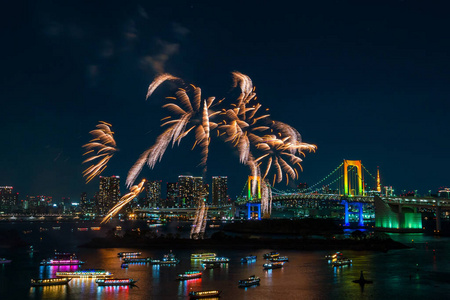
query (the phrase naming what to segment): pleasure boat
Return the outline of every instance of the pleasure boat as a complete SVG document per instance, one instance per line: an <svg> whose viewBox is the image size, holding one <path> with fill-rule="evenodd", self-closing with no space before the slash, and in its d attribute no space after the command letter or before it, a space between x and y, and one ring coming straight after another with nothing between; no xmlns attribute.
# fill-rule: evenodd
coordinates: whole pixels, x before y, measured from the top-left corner
<svg viewBox="0 0 450 300"><path fill-rule="evenodd" d="M268 259L276 257L280 256L279 255L279 253L277 252L268 252L270 253L265 253L263 256L264 259Z"/></svg>
<svg viewBox="0 0 450 300"><path fill-rule="evenodd" d="M5 264L13 262L11 261L13 260L11 260L4 258L0 258L0 264Z"/></svg>
<svg viewBox="0 0 450 300"><path fill-rule="evenodd" d="M286 256L280 256L278 257L274 257L269 259L270 261L275 262L288 262L289 260L290 259Z"/></svg>
<svg viewBox="0 0 450 300"><path fill-rule="evenodd" d="M253 255L249 255L251 256L247 256L243 258L241 258L241 263L246 263L255 262L257 258L257 256Z"/></svg>
<svg viewBox="0 0 450 300"><path fill-rule="evenodd" d="M270 262L272 263L267 263L263 264L263 267L265 270L272 269L282 268L284 264L284 262Z"/></svg>
<svg viewBox="0 0 450 300"><path fill-rule="evenodd" d="M260 283L260 278L254 275L253 275L248 278L243 280L239 280L239 287L247 287L255 285L259 285Z"/></svg>
<svg viewBox="0 0 450 300"><path fill-rule="evenodd" d="M221 291L215 290L209 290L207 291L193 291L189 293L190 300L191 299L197 299L206 298L217 297L220 295Z"/></svg>
<svg viewBox="0 0 450 300"><path fill-rule="evenodd" d="M191 259L195 260L199 259L214 258L216 257L216 253L193 253L195 254L191 254Z"/></svg>
<svg viewBox="0 0 450 300"><path fill-rule="evenodd" d="M137 281L130 278L108 278L106 279L96 279L95 281L98 285L99 286L129 286L134 285Z"/></svg>
<svg viewBox="0 0 450 300"><path fill-rule="evenodd" d="M128 257L139 256L143 253L139 252L119 252L118 255L118 257Z"/></svg>
<svg viewBox="0 0 450 300"><path fill-rule="evenodd" d="M44 286L63 285L68 284L68 282L72 279L70 278L49 278L47 279L31 279L31 286L35 287L38 286Z"/></svg>
<svg viewBox="0 0 450 300"><path fill-rule="evenodd" d="M197 278L201 278L203 272L195 270L189 270L191 271L187 271L182 274L178 274L177 279L180 280L187 280Z"/></svg>
<svg viewBox="0 0 450 300"><path fill-rule="evenodd" d="M340 258L332 262L332 266L335 267L343 266L347 265L351 265L352 264L352 260L344 257L342 258Z"/></svg>
<svg viewBox="0 0 450 300"><path fill-rule="evenodd" d="M203 264L212 263L227 263L229 262L229 258L223 257L216 257L214 258L208 258L201 261Z"/></svg>
<svg viewBox="0 0 450 300"><path fill-rule="evenodd" d="M94 269L92 270L83 270L68 272L56 272L56 277L79 278L109 278L113 276L113 274L109 272L102 269Z"/></svg>

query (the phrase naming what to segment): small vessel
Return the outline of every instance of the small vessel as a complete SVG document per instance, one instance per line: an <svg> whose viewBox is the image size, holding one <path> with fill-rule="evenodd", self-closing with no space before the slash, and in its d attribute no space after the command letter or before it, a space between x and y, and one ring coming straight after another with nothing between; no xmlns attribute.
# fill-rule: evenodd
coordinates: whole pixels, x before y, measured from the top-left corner
<svg viewBox="0 0 450 300"><path fill-rule="evenodd" d="M62 228L58 226L56 227L52 227L53 230L59 230Z"/></svg>
<svg viewBox="0 0 450 300"><path fill-rule="evenodd" d="M40 265L45 266L67 265L80 265L84 264L84 262L80 260L76 259L45 259L40 262Z"/></svg>
<svg viewBox="0 0 450 300"><path fill-rule="evenodd" d="M70 278L50 278L46 279L31 279L31 286L35 287L38 286L46 286L59 285L63 285L68 284L68 282L72 279Z"/></svg>
<svg viewBox="0 0 450 300"><path fill-rule="evenodd" d="M243 280L239 280L239 284L238 282L239 287L246 287L255 285L259 285L260 283L260 278L254 275L253 275L248 278Z"/></svg>
<svg viewBox="0 0 450 300"><path fill-rule="evenodd" d="M95 281L98 285L99 286L127 286L134 285L137 281L130 278L109 278L107 279L96 279Z"/></svg>
<svg viewBox="0 0 450 300"><path fill-rule="evenodd" d="M274 257L269 259L270 261L275 262L285 262L289 261L289 258L286 256L280 256L278 257Z"/></svg>
<svg viewBox="0 0 450 300"><path fill-rule="evenodd" d="M216 257L216 253L194 253L196 254L191 254L191 259L199 259L214 258Z"/></svg>
<svg viewBox="0 0 450 300"><path fill-rule="evenodd" d="M177 264L181 261L180 260L176 258L174 254L171 252L169 253L164 255L162 260L156 260L152 261L152 264L166 265L170 265Z"/></svg>
<svg viewBox="0 0 450 300"><path fill-rule="evenodd" d="M119 252L118 255L118 257L126 257L139 256L143 253L139 252Z"/></svg>
<svg viewBox="0 0 450 300"><path fill-rule="evenodd" d="M113 276L113 274L109 272L102 269L95 269L91 270L82 270L70 272L56 272L56 276L58 277L79 278L108 278Z"/></svg>
<svg viewBox="0 0 450 300"><path fill-rule="evenodd" d="M180 280L187 280L197 278L201 278L202 274L202 271L194 270L189 270L191 271L187 271L182 274L178 274L177 279Z"/></svg>
<svg viewBox="0 0 450 300"><path fill-rule="evenodd" d="M11 261L13 260L11 260L4 258L0 258L0 264L5 264L13 262Z"/></svg>
<svg viewBox="0 0 450 300"><path fill-rule="evenodd" d="M339 252L335 252L337 253L333 253L331 254L325 255L325 259L329 260L336 259L343 256L343 254Z"/></svg>
<svg viewBox="0 0 450 300"><path fill-rule="evenodd" d="M121 268L128 268L128 264L126 263L122 263L121 266Z"/></svg>
<svg viewBox="0 0 450 300"><path fill-rule="evenodd" d="M361 271L360 276L361 277L357 280L354 280L351 282L356 283L357 283L361 285L368 284L374 283L372 282L374 281L367 280L364 278L363 271Z"/></svg>
<svg viewBox="0 0 450 300"><path fill-rule="evenodd" d="M229 258L223 257L214 257L216 258L211 258L203 259L201 262L205 264L210 263L227 263L229 262Z"/></svg>
<svg viewBox="0 0 450 300"><path fill-rule="evenodd" d="M249 255L251 256L247 256L243 258L241 258L241 263L246 263L255 262L257 258L257 256L253 255Z"/></svg>
<svg viewBox="0 0 450 300"><path fill-rule="evenodd" d="M205 264L201 264L203 265L205 269L213 269L220 268L220 263L207 263Z"/></svg>
<svg viewBox="0 0 450 300"><path fill-rule="evenodd" d="M93 231L97 231L101 229L101 227L91 227L89 228Z"/></svg>
<svg viewBox="0 0 450 300"><path fill-rule="evenodd" d="M267 263L263 264L263 267L265 270L272 269L282 268L284 264L284 262L270 262L272 263Z"/></svg>
<svg viewBox="0 0 450 300"><path fill-rule="evenodd" d="M270 253L265 253L263 256L264 259L268 259L276 257L280 256L279 255L279 253L277 252L268 252Z"/></svg>
<svg viewBox="0 0 450 300"><path fill-rule="evenodd" d="M87 231L90 229L88 228L82 228L80 227L76 229L79 231L84 231L82 232Z"/></svg>
<svg viewBox="0 0 450 300"><path fill-rule="evenodd" d="M220 295L221 291L215 290L209 290L207 291L193 291L189 293L190 300L191 299L199 299L204 298L217 297Z"/></svg>
<svg viewBox="0 0 450 300"><path fill-rule="evenodd" d="M352 264L352 260L344 257L333 261L332 264L333 267L337 267L341 266L350 265Z"/></svg>
<svg viewBox="0 0 450 300"><path fill-rule="evenodd" d="M144 258L128 257L129 258L124 258L123 261L125 263L149 263L153 261L154 261L154 259L150 257Z"/></svg>

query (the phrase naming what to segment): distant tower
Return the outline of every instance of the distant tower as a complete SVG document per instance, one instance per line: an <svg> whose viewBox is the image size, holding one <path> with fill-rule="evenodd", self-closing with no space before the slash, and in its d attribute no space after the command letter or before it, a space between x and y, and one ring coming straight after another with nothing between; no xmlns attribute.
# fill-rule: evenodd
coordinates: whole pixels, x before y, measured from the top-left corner
<svg viewBox="0 0 450 300"><path fill-rule="evenodd" d="M146 201L145 205L149 207L158 207L160 206L161 190L161 181L148 181L145 183L146 195Z"/></svg>
<svg viewBox="0 0 450 300"><path fill-rule="evenodd" d="M377 191L380 192L381 192L380 177L379 171L379 167L377 165Z"/></svg>
<svg viewBox="0 0 450 300"><path fill-rule="evenodd" d="M98 199L99 208L101 213L105 213L114 205L119 201L120 197L120 177L116 176L106 177L100 176L100 181Z"/></svg>
<svg viewBox="0 0 450 300"><path fill-rule="evenodd" d="M213 206L217 206L225 204L227 201L227 177L225 176L213 176L212 179L212 204Z"/></svg>

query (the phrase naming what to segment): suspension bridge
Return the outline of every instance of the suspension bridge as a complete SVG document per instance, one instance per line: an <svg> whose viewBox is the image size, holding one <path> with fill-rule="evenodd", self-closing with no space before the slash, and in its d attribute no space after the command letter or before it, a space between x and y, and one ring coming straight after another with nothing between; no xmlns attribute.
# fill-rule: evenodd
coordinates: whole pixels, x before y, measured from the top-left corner
<svg viewBox="0 0 450 300"><path fill-rule="evenodd" d="M356 215L359 227L365 225L363 214L367 206L375 206L375 225L377 229L388 231L423 231L421 209L434 210L436 217L436 232L439 233L441 229L441 210L450 210L450 199L434 198L435 197L394 196L392 188L385 187L383 192L378 169L375 177L359 160L344 160L340 165L316 183L310 186L299 189L281 190L274 188L267 182L261 181L260 177L249 177L244 187L238 202L246 207L248 219L258 219L270 217L273 203L290 201L295 203L304 200L317 200L326 201L343 208L344 226L350 226L350 215ZM270 189L269 193L262 192L263 188ZM247 189L247 196L243 195Z"/></svg>

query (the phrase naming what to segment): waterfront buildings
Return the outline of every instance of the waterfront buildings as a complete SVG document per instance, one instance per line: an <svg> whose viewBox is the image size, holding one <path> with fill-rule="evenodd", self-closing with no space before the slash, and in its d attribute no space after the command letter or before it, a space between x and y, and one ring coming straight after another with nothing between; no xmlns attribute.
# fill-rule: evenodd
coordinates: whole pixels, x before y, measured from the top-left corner
<svg viewBox="0 0 450 300"><path fill-rule="evenodd" d="M228 201L227 176L213 176L212 179L212 202L211 202L213 206L219 206L227 203Z"/></svg>
<svg viewBox="0 0 450 300"><path fill-rule="evenodd" d="M0 186L0 211L11 211L17 208L18 204L18 193L15 193L12 186Z"/></svg>
<svg viewBox="0 0 450 300"><path fill-rule="evenodd" d="M115 176L107 177L99 176L100 180L98 198L98 203L97 205L100 213L105 213L115 204L119 201L120 197L120 176Z"/></svg>
<svg viewBox="0 0 450 300"><path fill-rule="evenodd" d="M176 182L168 182L166 185L167 192L166 199L164 205L170 207L174 207L178 205L179 200L179 196L178 183Z"/></svg>
<svg viewBox="0 0 450 300"><path fill-rule="evenodd" d="M198 202L198 201L207 199L209 192L209 185L205 184L202 177L197 177L182 175L178 176L178 183L179 201L178 206L183 207L196 207Z"/></svg>
<svg viewBox="0 0 450 300"><path fill-rule="evenodd" d="M159 207L162 205L161 200L161 181L147 181L145 184L145 196L144 207Z"/></svg>

